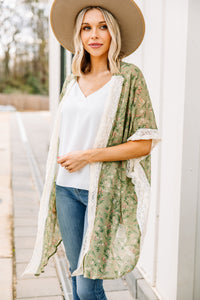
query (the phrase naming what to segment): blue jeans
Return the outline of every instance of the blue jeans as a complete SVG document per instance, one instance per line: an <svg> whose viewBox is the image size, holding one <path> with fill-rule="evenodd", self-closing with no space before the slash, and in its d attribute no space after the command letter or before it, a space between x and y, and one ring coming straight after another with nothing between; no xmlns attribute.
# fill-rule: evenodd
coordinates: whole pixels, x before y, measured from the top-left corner
<svg viewBox="0 0 200 300"><path fill-rule="evenodd" d="M86 231L87 227L87 214L88 194L88 190L79 189L68 187L64 187L56 185L56 206L59 225L62 238L64 244L67 257L70 265L70 270L72 274L77 267L79 256L81 249L83 237ZM85 278L81 275L79 276L72 276L72 282L73 300L107 300L103 287L103 280L99 279L93 279Z"/></svg>

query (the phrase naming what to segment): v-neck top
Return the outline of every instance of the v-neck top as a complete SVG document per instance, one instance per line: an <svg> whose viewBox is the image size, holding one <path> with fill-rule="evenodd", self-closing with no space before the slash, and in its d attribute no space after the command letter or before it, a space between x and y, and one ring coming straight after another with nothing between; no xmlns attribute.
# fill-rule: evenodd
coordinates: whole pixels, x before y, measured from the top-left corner
<svg viewBox="0 0 200 300"><path fill-rule="evenodd" d="M94 143L104 109L111 85L112 77L104 86L86 97L81 90L77 80L72 87L68 95L64 95L64 101L61 113L61 118L59 138L60 138L59 147L59 157L73 151L84 150L93 148ZM89 190L89 164L88 164L80 170L72 173L70 173L64 168L59 165L56 183L57 185L82 189Z"/></svg>

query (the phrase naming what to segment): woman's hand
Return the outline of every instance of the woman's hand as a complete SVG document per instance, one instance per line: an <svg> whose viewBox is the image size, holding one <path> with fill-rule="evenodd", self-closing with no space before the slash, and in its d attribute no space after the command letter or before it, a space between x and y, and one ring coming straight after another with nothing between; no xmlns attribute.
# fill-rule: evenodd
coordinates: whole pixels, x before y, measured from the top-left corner
<svg viewBox="0 0 200 300"><path fill-rule="evenodd" d="M79 170L89 163L103 162L114 161L121 161L148 155L151 151L152 144L152 140L139 140L135 141L129 141L118 145L105 148L99 148L91 149L80 151L74 151L67 154L59 158L58 158L57 162L67 169L70 173L75 172Z"/></svg>
<svg viewBox="0 0 200 300"><path fill-rule="evenodd" d="M69 152L69 153L58 158L57 162L68 171L71 173L75 172L81 169L89 163L89 156L87 150L82 150L84 151L75 151Z"/></svg>

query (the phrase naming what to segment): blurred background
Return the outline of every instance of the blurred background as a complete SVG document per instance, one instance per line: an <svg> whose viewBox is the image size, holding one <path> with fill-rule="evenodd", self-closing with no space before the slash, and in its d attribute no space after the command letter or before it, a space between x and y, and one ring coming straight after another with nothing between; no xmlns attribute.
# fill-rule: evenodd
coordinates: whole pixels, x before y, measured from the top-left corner
<svg viewBox="0 0 200 300"><path fill-rule="evenodd" d="M47 1L13 0L5 0L0 2L0 57L0 93L5 95L0 97L0 104L7 104L6 103L14 104L16 108L23 109L23 107L27 109L31 109L31 102L28 97L23 96L24 105L15 101L13 93L19 95L19 94L28 95L26 94L48 96L48 13L48 5Z"/></svg>

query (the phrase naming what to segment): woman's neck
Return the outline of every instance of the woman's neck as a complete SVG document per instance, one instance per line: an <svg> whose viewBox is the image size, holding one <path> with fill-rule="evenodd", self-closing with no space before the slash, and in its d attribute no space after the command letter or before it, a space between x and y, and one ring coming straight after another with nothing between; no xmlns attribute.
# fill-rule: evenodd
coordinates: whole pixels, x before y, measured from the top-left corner
<svg viewBox="0 0 200 300"><path fill-rule="evenodd" d="M91 69L90 74L97 75L104 72L108 71L107 59L108 61L107 55L104 57L96 57L92 56L90 57L91 63Z"/></svg>

